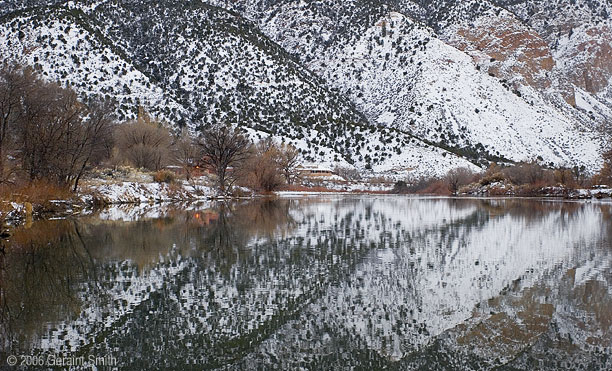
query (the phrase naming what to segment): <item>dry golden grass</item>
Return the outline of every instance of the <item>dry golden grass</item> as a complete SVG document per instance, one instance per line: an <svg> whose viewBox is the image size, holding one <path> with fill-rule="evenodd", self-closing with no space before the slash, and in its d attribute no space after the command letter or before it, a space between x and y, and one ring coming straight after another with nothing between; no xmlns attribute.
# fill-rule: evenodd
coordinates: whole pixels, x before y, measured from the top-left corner
<svg viewBox="0 0 612 371"><path fill-rule="evenodd" d="M418 194L431 195L435 195L446 196L451 195L451 191L450 191L446 182L442 180L435 180L425 188L416 192Z"/></svg>
<svg viewBox="0 0 612 371"><path fill-rule="evenodd" d="M34 204L46 205L52 200L67 200L72 198L73 194L68 186L60 186L52 182L39 180L28 184L13 186L4 186L0 188L0 199L4 201L9 201L21 203L28 202Z"/></svg>
<svg viewBox="0 0 612 371"><path fill-rule="evenodd" d="M169 170L160 170L156 172L155 172L153 176L153 180L158 183L167 183L169 184L175 182L175 181L177 177L176 173L173 172Z"/></svg>

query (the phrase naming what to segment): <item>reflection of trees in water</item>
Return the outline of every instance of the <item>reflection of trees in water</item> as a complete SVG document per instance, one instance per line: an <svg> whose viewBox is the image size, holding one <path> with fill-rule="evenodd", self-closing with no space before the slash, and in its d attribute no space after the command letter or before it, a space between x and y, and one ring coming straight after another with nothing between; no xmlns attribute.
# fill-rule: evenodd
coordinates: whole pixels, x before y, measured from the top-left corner
<svg viewBox="0 0 612 371"><path fill-rule="evenodd" d="M114 222L116 221L89 224L85 223L78 223L81 227L84 242L89 248L97 261L128 261L140 271L146 271L156 266L162 258L170 255L174 245L178 227L185 222L184 215L174 215L152 220L128 222Z"/></svg>
<svg viewBox="0 0 612 371"><path fill-rule="evenodd" d="M99 306L102 312L122 308L125 304L125 299L108 297L109 292L120 290L124 282L147 276L149 271L163 271L172 266L177 259L192 256L191 268L213 264L217 267L231 268L240 252L244 255L246 243L255 235L273 239L275 233L289 233L291 226L287 203L274 203L262 201L250 207L243 205L221 205L217 208L193 212L170 211L160 218L130 222L104 221L86 218L82 221L36 221L31 229L19 228L14 231L1 262L0 279L0 317L2 328L2 349L20 348L45 334L47 324L73 320L81 313L82 297L87 299L86 305ZM193 279L180 272L174 277L169 277L168 286L175 290ZM100 326L91 326L95 331Z"/></svg>
<svg viewBox="0 0 612 371"><path fill-rule="evenodd" d="M483 369L513 369L610 369L612 365L610 354L612 346L612 276L606 274L612 261L610 239L609 205L591 205L579 203L535 203L520 207L526 202L513 200L507 204L508 214L529 224L556 214L561 223L572 221L584 226L584 214L602 212L602 235L591 235L591 239L587 241L580 239L573 241L575 248L571 263L579 266L583 276L581 281L576 281L577 269L558 264L552 266L541 279L533 284L522 284L520 277L494 297L476 306L472 318L444 333L431 344L403 358L397 365L400 369L436 368ZM498 215L505 212L503 207L494 204Z"/></svg>
<svg viewBox="0 0 612 371"><path fill-rule="evenodd" d="M266 236L265 230L277 232L278 228L271 220L284 219L290 203L283 201L272 203L262 203L249 210L219 210L219 217L203 239L204 254L192 257L189 272L174 277L172 283L161 290L146 303L133 311L133 318L110 342L121 341L127 359L132 359L136 367L142 362L156 362L177 365L183 364L186 359L201 359L205 368L222 366L240 359L248 354L289 322L300 317L304 308L319 299L332 283L343 281L373 247L359 236L360 230L323 231L317 230L317 220L308 217L302 220L300 227L309 232L304 236L292 236L260 239L247 245L239 242L249 240L242 234L251 228ZM155 335L161 333L181 333L181 342L176 343ZM121 333L136 334L143 341L130 342L121 340ZM184 303L172 293L188 290L189 303ZM253 228L253 221L262 221L258 224L275 228ZM167 349L163 355L152 351L159 348ZM193 344L189 349L184 349L183 342ZM152 310L155 314L154 319L146 318ZM227 251L239 258L230 260ZM182 318L179 324L169 318ZM140 358L140 354L148 354L146 359ZM192 332L189 328L198 329Z"/></svg>
<svg viewBox="0 0 612 371"><path fill-rule="evenodd" d="M382 300L368 309L358 295L341 299L337 287L352 293L364 286L362 281L381 274L375 260L378 252L385 251L407 262L399 267L405 272L393 272L387 279L410 280L450 264L458 250L449 247L469 243L468 235L481 231L496 218L508 215L520 221L536 221L552 213L566 213L573 218L582 207L520 201L478 200L420 200L350 198L331 201L311 200L259 200L248 203L219 204L212 208L190 212L168 211L158 218L128 222L89 220L66 223L66 232L55 238L37 225L32 229L53 246L42 259L64 266L53 274L61 278L53 288L70 286L72 298L86 298L84 305L120 315L106 329L101 326L81 329L84 339L96 339L93 343L67 349L78 352L114 353L126 367L178 367L188 360L200 359L200 366L216 367L236 363L237 367L250 368L254 365L322 367L354 365L390 366L394 363L378 348L372 348L372 339L385 343L387 335L408 338L426 330L408 310L420 310L423 293L418 292L418 282L410 282L399 292L394 291L394 283L383 278L377 285L386 290L369 294ZM61 308L66 291L57 290L61 295L46 308L33 302L32 307L55 315L47 314L41 319L23 317L31 329L39 329L49 322L65 322L69 327L74 313L49 308ZM459 213L453 218L436 220L422 227L417 223L408 228L405 220L414 210L404 202L426 203L420 212L432 211L444 205ZM459 347L442 348L448 344L438 340L438 348L415 349L413 366L420 359L462 351ZM364 320L369 329L362 333L340 323L365 309L371 310ZM25 266L16 264L8 277L13 292L19 287L15 283ZM388 306L382 299L395 295L406 303L402 307ZM124 305L123 289L134 288L130 306ZM377 323L391 323L390 334L382 335L376 327ZM503 303L496 311L524 304ZM527 308L539 298L523 299ZM151 284L151 277L161 277L160 284ZM285 344L289 347L278 352L277 344ZM398 208L408 209L406 215L396 213ZM51 342L62 343L62 338L52 338ZM472 261L463 269L474 269ZM467 352L470 359L479 359L474 354ZM514 223L514 228L526 223Z"/></svg>
<svg viewBox="0 0 612 371"><path fill-rule="evenodd" d="M17 342L28 342L33 338L41 335L41 324L73 318L79 314L81 302L78 296L79 284L82 280L92 279L91 273L92 263L87 251L83 249L73 223L69 221L37 221L34 228L16 228L9 242L5 246L6 251L0 266L0 332L2 341L0 350L7 351Z"/></svg>
<svg viewBox="0 0 612 371"><path fill-rule="evenodd" d="M109 327L85 334L84 339L97 339L96 343L83 346L91 352L117 347L124 350L125 359L132 359L134 366L166 361L178 365L199 355L206 356L206 365L219 365L246 355L289 321L299 318L302 309L321 297L331 283L342 281L375 245L363 241L363 229L351 230L352 223L339 218L338 225L346 226L338 232L330 229L323 231L315 218L309 217L300 222L307 232L306 236L296 236L290 231L298 225L288 215L292 201L258 203L217 209L218 216L204 227L178 216L139 223L101 223L79 226L83 240L94 253L94 259L101 273L101 285L106 291L126 280L133 280L144 275L144 269L126 269L110 263L119 259L150 263L148 257L166 253L166 247L151 246L154 240L159 245L167 245L166 234L178 236L180 255L172 255L146 270L163 271L174 264L183 264L183 268L171 276L167 276L162 286L135 294L141 299ZM120 299L107 302L92 297L88 301L114 308ZM237 288L238 294L228 303L218 296ZM159 334L181 334L181 342L174 337L160 337ZM194 345L185 350L183 340ZM167 349L161 354L154 349ZM141 258L142 251L150 251L146 254Z"/></svg>
<svg viewBox="0 0 612 371"><path fill-rule="evenodd" d="M198 251L205 255L209 265L211 263L217 266L221 272L228 274L231 268L239 261L247 261L253 252L249 247L250 242L272 241L290 233L295 226L295 222L290 215L290 201L264 199L248 203L235 204L219 203L215 209L217 216L206 229L201 230L197 240Z"/></svg>
<svg viewBox="0 0 612 371"><path fill-rule="evenodd" d="M509 198L511 199L486 199L478 200L480 207L488 212L492 217L495 216L509 215L518 220L525 220L527 224L536 223L542 218L555 212L559 212L563 215L571 219L579 215L579 211L586 205L581 202L566 202L546 200L522 199Z"/></svg>
<svg viewBox="0 0 612 371"><path fill-rule="evenodd" d="M604 223L607 233L604 233L604 237L607 243L605 245L609 246L612 251L612 205L608 204L600 206L602 215L602 219Z"/></svg>
<svg viewBox="0 0 612 371"><path fill-rule="evenodd" d="M470 236L477 231L481 230L490 224L491 220L509 215L513 220L523 222L525 227L532 225L539 226L544 218L560 213L558 228L563 229L566 224L574 223L582 215L580 211L584 211L584 203L555 202L519 199L451 199L447 201L456 209L472 207L474 211L465 217L455 221L441 224L432 228L419 230L417 235L412 239L415 243L433 233L439 234L440 242L440 249L436 251L442 265L451 263L454 259L453 247L459 245L467 248Z"/></svg>
<svg viewBox="0 0 612 371"><path fill-rule="evenodd" d="M6 245L6 252L0 265L0 327L3 352L13 349L27 350L27 345L47 334L48 325L75 320L82 312L82 305L108 305L107 290L117 283L112 280L122 273L115 263L125 259L143 267L152 265L152 261L159 260L161 254L167 254L168 246L172 246L171 238L163 239L165 233L154 233L164 230L169 221L161 219L151 223L136 223L129 228L116 228L115 223L97 223L89 224L74 220L37 221L29 228L22 227L16 228Z"/></svg>
<svg viewBox="0 0 612 371"><path fill-rule="evenodd" d="M420 301L430 293L410 291L415 288L415 284L398 285L398 281L406 279L410 282L410 277L432 278L437 279L436 272L440 273L439 278L446 277L445 271L457 270L448 264L453 261L453 253L486 247L486 243L495 240L495 228L483 228L494 221L488 213L480 208L461 219L426 228L406 231L411 240L402 240L399 245L392 243L377 243L376 247L391 246L396 258L400 259L403 263L382 272L377 271L376 264L372 265L372 270L360 275L367 280L382 274L388 277L367 287L372 292L360 291L361 277L352 277L326 298L327 302L321 303L302 314L297 329L284 328L279 335L283 340L274 342L267 347L260 348L252 356L262 363L274 364L276 368L288 367L305 362L315 364L319 358L340 350L334 349L333 340L321 341L323 337L344 339L350 342L339 349L363 349L363 339L369 339L366 347L378 349L380 355L391 354L394 349L386 350L385 338L398 338L406 340L401 348L403 351L411 349L411 339L416 333L427 330L418 321L408 328L411 319L419 321L419 317L438 316L440 312L429 312L432 303L430 299L428 308L420 306ZM474 260L460 261L456 262L461 274L471 277L474 271L483 269L492 273L491 277L483 274L484 279L500 280L507 276L496 274L497 264L483 267L482 259L479 266L474 266ZM588 240L590 244L582 244L581 237L577 234L574 239L561 240L564 244L547 244L543 241L547 250L572 249L572 242L581 242L575 249L586 252L597 247L598 235L586 234L595 240ZM554 231L560 212L563 208L551 203L550 212L543 215L539 230L540 237ZM479 246L459 246L455 249L450 249L449 242L458 241L470 242L469 235L482 231L490 235L488 240L482 240ZM429 353L429 360L446 358L432 348L426 347L422 349L415 349L415 363L402 363L413 367ZM528 222L521 217L517 220L517 215L506 214L506 218L501 219L506 227L511 227L516 235L522 234L521 228ZM570 207L569 211L579 226L585 222L592 222L593 218L584 218L584 214L596 214L597 210L581 207L582 213L577 212L575 207ZM365 330L351 330L350 320L355 317L358 322L360 312L363 319ZM540 264L539 278L548 276L541 271L556 264L556 260ZM526 259L534 263L538 263L528 251L535 246L526 245ZM427 264L420 264L420 254L432 250L436 252L425 257ZM412 316L411 306L416 311L424 308L423 316ZM465 359L478 360L478 355L468 353ZM524 253L525 249L508 249L508 252ZM299 344L294 347L302 351L296 353L291 347L284 344ZM452 278L438 283L453 285ZM436 363L441 367L452 365L452 362L446 363ZM554 279L546 284L553 287L557 284ZM370 318L375 319L373 328L368 322ZM459 200L466 205L474 200ZM466 298L460 297L457 304L464 305L461 300ZM358 267L361 272L369 264ZM385 300L389 298L397 298L397 302ZM578 254L588 260L588 254ZM380 325L386 329L391 329L380 332ZM406 315L405 310L410 309L410 315ZM503 208L500 209L499 215L503 215ZM568 310L571 314L575 305ZM447 294L451 295L458 292L452 291ZM353 324L359 329L359 322ZM265 357L271 353L275 357ZM449 360L459 356L454 354ZM449 353L456 351L448 348ZM530 214L529 208L524 214ZM552 214L553 218L544 218ZM529 344L520 344L525 348ZM409 271L407 275L400 274ZM520 271L515 278L524 271ZM465 291L471 290L465 287Z"/></svg>
<svg viewBox="0 0 612 371"><path fill-rule="evenodd" d="M367 344L354 333L343 331L331 324L331 328L324 328L329 318L325 322L317 320L319 315L326 317L333 308L325 307L319 312L307 309L315 303L320 303L321 298L329 293L330 288L348 280L363 261L377 249L398 247L401 240L390 231L401 227L389 221L383 208L365 200L350 199L332 203L328 207L338 212L323 216L320 212L309 210L302 201L300 207L305 208L297 222L300 234L286 239L279 239L253 246L252 261L241 262L233 279L221 284L230 287L235 284L238 289L238 302L229 304L227 310L218 310L214 318L207 319L207 324L211 324L209 334L201 333L189 338L191 343L207 338L210 345L207 349L206 365L212 367L231 363L260 350L259 345L278 335L286 339L283 344L299 344L296 349L295 357L305 356L310 361L322 360L312 356L321 349L310 349L308 344L318 344L317 339L327 332L332 334L335 339L344 338L345 349L356 349ZM218 335L224 327L218 323L231 318L230 331L234 335L227 338ZM266 309L264 303L272 304L275 310L273 316L265 315ZM274 292L271 296L253 296L257 291ZM296 295L278 295L283 289L298 292ZM309 355L302 354L298 349L308 349L314 353ZM276 280L275 285L265 286L266 281ZM295 331L287 330L287 326L298 325ZM286 364L275 364L280 367L291 365L289 358ZM320 202L312 202L312 206L319 206ZM253 321L254 317L262 317L257 321ZM415 325L415 331L423 330ZM247 310L254 305L256 310ZM248 368L248 359L243 366Z"/></svg>
<svg viewBox="0 0 612 371"><path fill-rule="evenodd" d="M432 239L438 241L441 247L431 259L432 266L419 264L409 266L411 272L397 278L422 276L429 269L436 269L438 264L444 266L452 256L444 249L452 241L467 241L466 236L483 228L491 221L491 214L480 206L473 208L476 201L458 202L468 212L462 218L421 229L409 230L388 221L386 209L363 201L350 200L330 204L341 216L326 215L325 224L320 211L306 209L296 223L298 235L242 244L236 241L249 241L245 236L222 240L222 244L204 243L206 254L199 257L192 271L170 285L167 292L161 292L138 313L144 319L152 309L157 314L156 324L140 330L145 320L135 320L127 325L132 333L138 331L143 340L134 345L126 341L126 358L138 358L139 349L167 348L168 352L155 361L178 365L186 358L201 358L204 365L212 367L232 363L246 357L238 366L249 368L252 363L291 367L302 362L311 365L338 361L330 354L339 353L339 357L346 357L345 349L359 349L371 346L365 339L384 339L375 326L387 315L398 315L386 311L394 308L377 307L371 317L374 324L366 334L338 326L345 316L364 309L364 303L357 301L343 303L336 309L333 296L328 302L321 303L321 298L328 293L330 287L348 281L349 285L342 288L350 291L359 280L350 279L365 258L378 249L414 246L418 251L429 248L422 243ZM392 333L408 339L427 330L418 323L409 328L404 327L413 317L404 312ZM197 332L184 335L181 340L194 344L193 349L184 349L181 342L176 343L154 337L159 333L174 333L190 327L198 328ZM172 296L172 291L181 291L194 281L199 285L186 295L199 304L188 306ZM241 222L237 212L229 212L224 228L232 217L236 231L217 229L211 236L242 231L249 223ZM419 310L422 293L416 292L416 284L411 284L412 296L400 292L402 300L415 301L407 307ZM369 357L377 365L391 364L390 360L370 350L362 357ZM429 354L432 360L441 355L435 349L428 347L417 351L417 360ZM521 212L519 207L511 206L507 213L513 212L512 218L523 218L532 211ZM223 254L209 254L212 246L233 252L234 260ZM173 325L165 313L179 313L184 322ZM267 348L264 344L270 341L288 345L288 349ZM320 340L325 334L333 340L324 347ZM475 362L480 358L469 352L465 357ZM206 312L211 314L200 322L196 318ZM457 349L447 349L449 353L457 352L450 359L459 357ZM357 355L351 354L347 364L356 361ZM271 340L278 335L285 340ZM139 359L145 366L149 359ZM396 295L393 290L383 295ZM503 207L496 215L504 215ZM272 315L265 314L272 307ZM552 207L551 212L557 212L558 208ZM276 354L270 358L263 354Z"/></svg>

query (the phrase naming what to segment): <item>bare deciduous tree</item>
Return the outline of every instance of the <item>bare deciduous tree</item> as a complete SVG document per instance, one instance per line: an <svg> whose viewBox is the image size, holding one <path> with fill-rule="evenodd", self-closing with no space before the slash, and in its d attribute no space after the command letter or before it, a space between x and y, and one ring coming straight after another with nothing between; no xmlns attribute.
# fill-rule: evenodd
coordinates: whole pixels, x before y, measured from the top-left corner
<svg viewBox="0 0 612 371"><path fill-rule="evenodd" d="M589 174L585 166L583 165L581 166L575 166L572 168L572 172L573 176L577 183L579 185L584 187L587 183L589 180Z"/></svg>
<svg viewBox="0 0 612 371"><path fill-rule="evenodd" d="M457 168L449 171L446 176L445 179L447 183L449 191L455 196L461 187L466 185L470 183L473 179L474 175L472 171L466 168Z"/></svg>
<svg viewBox="0 0 612 371"><path fill-rule="evenodd" d="M570 187L574 187L577 184L576 179L572 170L565 168L561 168L554 170L553 175L555 183Z"/></svg>
<svg viewBox="0 0 612 371"><path fill-rule="evenodd" d="M172 137L168 129L160 122L150 119L146 116L140 115L136 121L126 123L118 126L115 132L115 141L118 151L115 152L115 156L119 156L119 159L115 159L116 162L124 162L137 168L142 168L153 171L157 171L164 167L170 158L170 150L172 143Z"/></svg>
<svg viewBox="0 0 612 371"><path fill-rule="evenodd" d="M604 162L602 167L598 173L593 177L592 181L597 185L605 185L612 186L612 150L611 150L603 154Z"/></svg>
<svg viewBox="0 0 612 371"><path fill-rule="evenodd" d="M251 143L248 138L244 135L240 129L230 127L226 125L216 125L203 131L198 142L201 152L201 162L217 176L217 186L218 190L221 195L226 195L238 178L240 174L240 168L249 157Z"/></svg>
<svg viewBox="0 0 612 371"><path fill-rule="evenodd" d="M272 139L268 138L257 143L253 148L251 156L247 162L246 172L247 174L247 182L250 188L260 191L271 192L277 189L284 184L284 175L282 171L284 166L284 157L280 147Z"/></svg>
<svg viewBox="0 0 612 371"><path fill-rule="evenodd" d="M545 178L545 172L543 167L536 162L532 161L527 163L521 163L511 167L504 169L504 175L514 184L518 185L529 184L533 185L544 180Z"/></svg>
<svg viewBox="0 0 612 371"><path fill-rule="evenodd" d="M94 102L88 106L79 101L74 91L51 83L35 80L37 85L21 96L21 110L15 132L16 153L21 160L21 170L29 181L45 179L64 186L74 185L75 190L86 166L96 157L101 155L103 143L109 139L112 120L109 114L110 104Z"/></svg>
<svg viewBox="0 0 612 371"><path fill-rule="evenodd" d="M75 138L75 142L72 149L68 152L69 157L67 181L74 184L73 189L75 192L78 187L78 183L89 163L93 163L97 164L111 155L109 149L112 145L112 127L114 120L112 113L112 107L113 103L107 100L92 101L88 108L88 114L80 130L80 134Z"/></svg>
<svg viewBox="0 0 612 371"><path fill-rule="evenodd" d="M194 140L187 132L183 132L176 140L172 147L173 159L174 163L182 168L188 181L191 179L192 173L194 168L197 164L199 159L199 149Z"/></svg>
<svg viewBox="0 0 612 371"><path fill-rule="evenodd" d="M285 144L281 144L279 149L280 153L279 164L280 171L284 179L287 184L291 184L295 183L298 179L300 174L297 168L300 163L299 152L294 146Z"/></svg>
<svg viewBox="0 0 612 371"><path fill-rule="evenodd" d="M35 76L30 68L24 68L15 64L3 64L0 68L0 182L7 182L13 173L6 168L6 160L10 149L15 146L13 135L19 124L18 121L22 118L23 112L23 98L31 93L34 87L41 85L41 81Z"/></svg>
<svg viewBox="0 0 612 371"><path fill-rule="evenodd" d="M603 185L612 186L612 166L609 162L605 162L601 170L593 177L593 181L594 185Z"/></svg>

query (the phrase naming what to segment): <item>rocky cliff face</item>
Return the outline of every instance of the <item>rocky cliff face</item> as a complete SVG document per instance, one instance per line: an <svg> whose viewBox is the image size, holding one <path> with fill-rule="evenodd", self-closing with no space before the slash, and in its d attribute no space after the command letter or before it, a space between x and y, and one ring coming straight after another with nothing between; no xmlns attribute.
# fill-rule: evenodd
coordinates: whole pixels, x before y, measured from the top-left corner
<svg viewBox="0 0 612 371"><path fill-rule="evenodd" d="M610 78L612 75L612 30L608 24L604 26L585 26L581 27L574 33L569 33L559 40L559 46L556 51L556 57L562 63L569 75L568 77L570 82L590 93L597 95L606 92L610 85Z"/></svg>
<svg viewBox="0 0 612 371"><path fill-rule="evenodd" d="M528 85L540 91L544 91L553 86L551 72L556 65L547 42L536 32L525 25L518 19L506 11L499 15L493 14L483 15L470 25L460 25L445 33L450 44L472 56L476 64L490 74L500 77L517 89L519 84Z"/></svg>
<svg viewBox="0 0 612 371"><path fill-rule="evenodd" d="M523 1L510 1L498 0L497 3L515 14L526 24L533 28L546 40L553 51L553 55L560 77L592 94L602 97L607 105L610 106L609 95L608 91L612 74L612 58L610 52L610 46L612 41L610 13L612 8L608 1L578 0L569 2L560 0L550 1L527 0Z"/></svg>

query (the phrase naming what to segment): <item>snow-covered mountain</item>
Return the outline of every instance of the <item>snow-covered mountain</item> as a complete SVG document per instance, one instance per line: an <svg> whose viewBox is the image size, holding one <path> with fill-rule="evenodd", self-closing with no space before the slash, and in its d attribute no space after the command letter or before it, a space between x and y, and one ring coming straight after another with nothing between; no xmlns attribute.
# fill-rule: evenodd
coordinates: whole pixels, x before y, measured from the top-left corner
<svg viewBox="0 0 612 371"><path fill-rule="evenodd" d="M353 165L378 171L410 170L417 174L438 175L455 166L485 165L488 161L536 160L557 166L584 166L594 172L601 166L601 151L608 144L600 130L612 123L612 44L608 2L580 0L574 2L516 1L416 1L400 0L376 1L354 0L295 1L231 0L185 1L112 0L58 1L53 5L35 0L27 2L7 1L0 3L0 47L11 57L37 66L46 76L74 86L82 95L100 94L118 97L120 117L133 117L139 104L175 126L197 129L218 121L232 121L251 128L254 135L273 135L297 145L307 160Z"/></svg>

